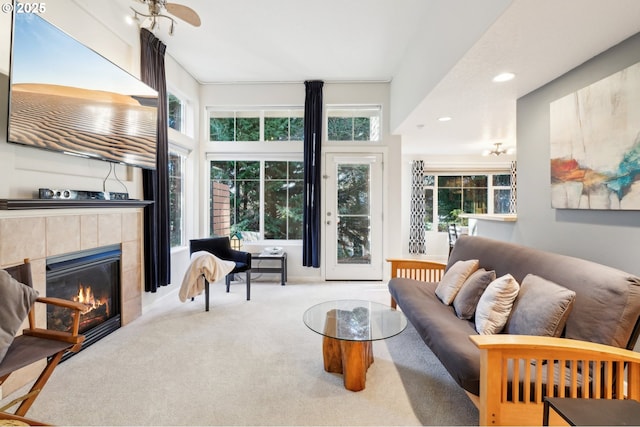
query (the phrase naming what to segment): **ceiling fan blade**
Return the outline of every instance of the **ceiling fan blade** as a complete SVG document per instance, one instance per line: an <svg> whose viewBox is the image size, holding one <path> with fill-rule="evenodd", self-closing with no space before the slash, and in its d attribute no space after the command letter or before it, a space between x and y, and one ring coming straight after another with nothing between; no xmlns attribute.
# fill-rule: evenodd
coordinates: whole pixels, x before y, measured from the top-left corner
<svg viewBox="0 0 640 427"><path fill-rule="evenodd" d="M198 27L202 24L199 16L194 10L189 7L180 4L172 3L166 3L166 11L175 16L196 27Z"/></svg>

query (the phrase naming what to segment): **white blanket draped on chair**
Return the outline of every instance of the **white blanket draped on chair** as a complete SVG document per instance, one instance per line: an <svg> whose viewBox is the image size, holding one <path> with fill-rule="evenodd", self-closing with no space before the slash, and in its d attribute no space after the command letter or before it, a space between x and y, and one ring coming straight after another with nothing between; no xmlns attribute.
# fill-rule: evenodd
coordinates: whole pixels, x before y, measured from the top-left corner
<svg viewBox="0 0 640 427"><path fill-rule="evenodd" d="M204 251L196 251L191 256L191 262L185 273L179 293L179 299L183 302L202 293L204 289L205 278L209 283L213 283L224 278L229 273L234 269L235 265L234 261L223 260L208 252Z"/></svg>

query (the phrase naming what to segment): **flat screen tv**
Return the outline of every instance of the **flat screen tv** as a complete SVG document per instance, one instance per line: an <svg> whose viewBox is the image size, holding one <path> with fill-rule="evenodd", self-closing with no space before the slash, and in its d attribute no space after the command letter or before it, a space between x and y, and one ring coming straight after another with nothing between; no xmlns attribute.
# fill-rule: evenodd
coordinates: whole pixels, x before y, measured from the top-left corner
<svg viewBox="0 0 640 427"><path fill-rule="evenodd" d="M130 74L91 49L77 41L36 14L14 14L12 42L8 128L8 142L85 157L152 169L156 168L157 92Z"/></svg>

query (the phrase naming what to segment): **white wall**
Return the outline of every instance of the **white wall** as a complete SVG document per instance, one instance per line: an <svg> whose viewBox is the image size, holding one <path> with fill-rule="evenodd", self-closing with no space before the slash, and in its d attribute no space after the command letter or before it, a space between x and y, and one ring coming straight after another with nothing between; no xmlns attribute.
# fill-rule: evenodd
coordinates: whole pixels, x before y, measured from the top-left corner
<svg viewBox="0 0 640 427"><path fill-rule="evenodd" d="M640 252L640 215L638 211L552 210L550 189L549 106L550 102L617 72L640 61L640 33L590 60L566 74L518 100L517 105L518 218L516 223L491 223L487 221L479 221L478 234L524 244L530 246L592 260L636 274L640 274L640 264L637 257Z"/></svg>
<svg viewBox="0 0 640 427"><path fill-rule="evenodd" d="M353 153L381 152L385 155L384 176L384 208L385 228L383 237L384 245L384 257L395 256L400 252L400 242L395 231L400 227L400 210L395 208L401 205L401 195L397 190L400 185L400 147L399 138L389 134L389 84L381 83L341 84L328 82L323 87L323 100L325 104L373 104L382 106L383 112L382 141L378 144L329 146L324 142L322 151L345 151ZM206 117L205 107L254 106L304 106L305 94L304 83L260 84L217 84L203 85L201 89L201 103L203 107L203 117ZM302 152L302 146L290 143L249 143L245 144L208 142L208 120L203 120L201 130L201 169L199 186L201 191L200 206L201 217L200 232L203 237L207 231L208 208L206 203L208 187L207 163L205 159L208 152L232 154L236 152L260 154ZM324 263L321 258L322 268L315 269L302 266L302 248L300 243L278 243L278 246L287 246L289 275L292 279L303 280L322 280L324 276ZM274 243L264 242L261 246L273 246Z"/></svg>

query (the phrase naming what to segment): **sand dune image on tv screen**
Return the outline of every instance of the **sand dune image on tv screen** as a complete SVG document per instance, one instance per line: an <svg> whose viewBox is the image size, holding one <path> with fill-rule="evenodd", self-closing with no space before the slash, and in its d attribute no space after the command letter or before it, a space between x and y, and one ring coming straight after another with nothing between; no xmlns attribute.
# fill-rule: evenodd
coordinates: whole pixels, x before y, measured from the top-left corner
<svg viewBox="0 0 640 427"><path fill-rule="evenodd" d="M9 129L9 140L20 144L101 158L109 161L120 162L125 159L125 163L150 168L156 168L157 101L156 97L145 97L56 85L28 84L12 84Z"/></svg>

